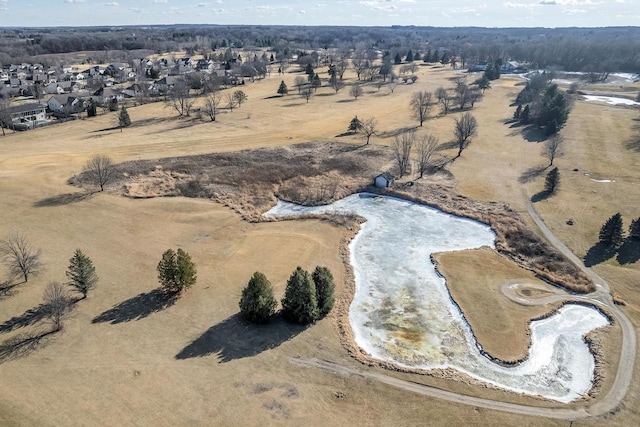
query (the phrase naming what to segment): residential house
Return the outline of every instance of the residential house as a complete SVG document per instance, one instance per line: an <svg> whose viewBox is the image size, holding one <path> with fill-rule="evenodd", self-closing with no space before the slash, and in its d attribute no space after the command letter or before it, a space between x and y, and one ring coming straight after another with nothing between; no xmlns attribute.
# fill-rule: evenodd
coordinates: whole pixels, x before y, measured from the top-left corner
<svg viewBox="0 0 640 427"><path fill-rule="evenodd" d="M178 76L167 76L157 81L152 84L152 91L156 93L161 94L168 93L178 82L182 81L182 77Z"/></svg>
<svg viewBox="0 0 640 427"><path fill-rule="evenodd" d="M9 107L8 110L13 124L16 129L23 130L29 129L35 127L39 123L46 121L46 106L36 103L32 103L30 104L26 104Z"/></svg>
<svg viewBox="0 0 640 427"><path fill-rule="evenodd" d="M78 113L84 110L84 103L82 99L76 96L68 94L61 95L55 95L50 98L47 104L49 110L53 113L66 115L71 114Z"/></svg>
<svg viewBox="0 0 640 427"><path fill-rule="evenodd" d="M106 102L114 100L121 101L124 99L124 94L119 91L109 87L104 87L106 88L101 88L96 91L92 94L92 99L99 103Z"/></svg>

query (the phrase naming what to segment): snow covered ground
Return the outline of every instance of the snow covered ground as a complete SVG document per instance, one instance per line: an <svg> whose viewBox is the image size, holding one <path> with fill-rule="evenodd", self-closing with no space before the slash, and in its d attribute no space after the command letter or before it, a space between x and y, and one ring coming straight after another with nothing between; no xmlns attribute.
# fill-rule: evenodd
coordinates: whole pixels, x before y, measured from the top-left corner
<svg viewBox="0 0 640 427"><path fill-rule="evenodd" d="M630 105L628 106L636 105L640 105L640 102L638 102L624 98L616 97L603 96L587 95L582 95L587 101L604 102L611 105Z"/></svg>
<svg viewBox="0 0 640 427"><path fill-rule="evenodd" d="M422 369L453 368L466 373L475 378L516 392L542 396L562 402L569 402L586 394L592 386L594 360L582 338L588 331L607 325L607 320L598 310L580 305L568 304L551 317L531 323L532 340L529 355L525 361L513 367L506 367L493 362L482 354L470 328L456 304L452 301L444 280L437 272L430 259L430 253L470 249L493 245L495 235L488 226L475 221L458 217L418 204L396 198L376 196L364 193L353 195L326 206L306 207L280 201L265 216L285 216L309 213L357 214L368 219L350 245L351 262L354 269L356 289L349 316L356 343L373 357L403 366Z"/></svg>

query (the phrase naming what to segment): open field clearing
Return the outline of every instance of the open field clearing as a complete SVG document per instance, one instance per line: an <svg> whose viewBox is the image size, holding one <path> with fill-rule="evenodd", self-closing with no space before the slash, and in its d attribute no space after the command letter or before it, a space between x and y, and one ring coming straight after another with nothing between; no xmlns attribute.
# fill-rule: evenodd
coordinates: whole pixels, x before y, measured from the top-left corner
<svg viewBox="0 0 640 427"><path fill-rule="evenodd" d="M252 224L227 208L207 200L176 198L134 200L117 195L117 188L85 198L57 197L80 191L66 184L94 154L105 153L118 162L279 146L308 141L337 141L363 145L362 137L343 136L352 117L377 118L379 133L371 138L372 145L389 145L397 132L417 126L409 112L409 96L414 91L452 85L450 69L421 67L415 85L398 85L394 92L369 86L357 101L349 97L347 87L337 94L324 86L306 104L293 87L294 74L284 75L291 95L278 97L279 75L242 87L250 99L238 109L220 114L216 122L190 118L180 119L160 103L129 108L132 126L123 130L107 130L116 124L113 113L0 138L0 236L19 229L44 253L45 273L13 289L14 294L0 300L1 342L45 327L39 324L16 327L7 324L39 304L48 281L63 281L69 258L77 247L92 258L101 279L94 293L81 302L61 333L52 336L28 355L0 360L0 424L13 425L222 425L339 424L350 418L367 425L450 423L560 425L556 421L491 410L429 398L369 380L290 365L289 357L328 359L350 367L363 367L341 346L334 314L305 330L276 321L267 327L245 327L237 318L239 294L254 271L263 271L274 285L279 300L287 277L297 265L310 270L319 264L328 266L336 277L337 295L345 292L345 267L338 249L348 231L327 221L311 220ZM620 211L627 222L639 215L640 155L625 147L637 110L577 100L566 127L567 153L557 161L563 181L559 194L534 204L547 225L580 257L597 241L598 228L611 214ZM522 183L523 174L544 164L539 142L525 140L518 129L505 124L514 111L509 105L521 87L514 77L496 81L472 111L480 124L478 136L458 160L446 167L456 179L445 183L466 197L507 203L527 220L527 200L542 189L543 176ZM198 283L171 306L155 306L152 291L158 287L155 268L164 249L178 246L191 253L198 267ZM636 261L622 264L614 257L593 267L628 304L623 308L636 325L640 318L640 264ZM551 408L558 404L440 378L370 368L376 372L465 394ZM631 390L615 413L578 421L573 425L634 425L640 418L640 368L636 362ZM617 364L618 332L603 338L606 370L602 390L607 392ZM455 114L429 119L418 133L432 133L443 143L452 139L453 119ZM480 292L476 301L459 302L464 313L501 304L494 292ZM470 268L486 261L482 255L469 258ZM452 157L455 153L451 148L439 154Z"/></svg>

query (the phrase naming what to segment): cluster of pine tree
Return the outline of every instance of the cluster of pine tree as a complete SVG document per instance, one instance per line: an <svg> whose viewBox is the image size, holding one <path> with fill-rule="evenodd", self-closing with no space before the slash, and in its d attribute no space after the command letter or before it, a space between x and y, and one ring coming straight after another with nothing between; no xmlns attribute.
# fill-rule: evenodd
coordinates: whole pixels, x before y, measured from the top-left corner
<svg viewBox="0 0 640 427"><path fill-rule="evenodd" d="M623 228L623 220L620 213L616 213L605 222L601 228L599 234L599 242L604 245L611 247L617 247L623 244L625 238ZM631 221L629 228L629 233L628 238L636 241L640 240L640 217Z"/></svg>
<svg viewBox="0 0 640 427"><path fill-rule="evenodd" d="M544 129L546 135L552 135L557 133L565 124L568 118L570 110L570 99L564 92L560 90L556 84L551 83L550 76L543 73L533 76L527 83L525 87L518 95L516 99L517 107L512 118L523 124L527 124L534 123L539 127Z"/></svg>
<svg viewBox="0 0 640 427"><path fill-rule="evenodd" d="M312 274L299 267L292 273L287 282L285 294L281 302L282 308L282 314L285 319L292 322L303 324L311 323L327 315L334 306L334 292L335 286L333 277L328 268L317 266ZM239 304L241 313L245 319L253 323L267 323L274 313L277 305L272 286L264 274L256 271L244 289Z"/></svg>

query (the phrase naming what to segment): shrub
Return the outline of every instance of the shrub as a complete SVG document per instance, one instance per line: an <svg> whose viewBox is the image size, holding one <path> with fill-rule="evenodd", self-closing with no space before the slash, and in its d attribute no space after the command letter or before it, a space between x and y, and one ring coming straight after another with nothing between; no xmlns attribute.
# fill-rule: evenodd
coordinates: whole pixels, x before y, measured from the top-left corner
<svg viewBox="0 0 640 427"><path fill-rule="evenodd" d="M307 324L315 321L318 317L318 309L316 297L316 290L309 273L298 266L288 279L284 297L281 302L283 316L290 321L303 324Z"/></svg>
<svg viewBox="0 0 640 427"><path fill-rule="evenodd" d="M243 289L241 299L239 303L241 313L245 319L253 323L267 323L272 315L274 314L277 303L274 297L271 284L263 273L255 272L245 288Z"/></svg>

